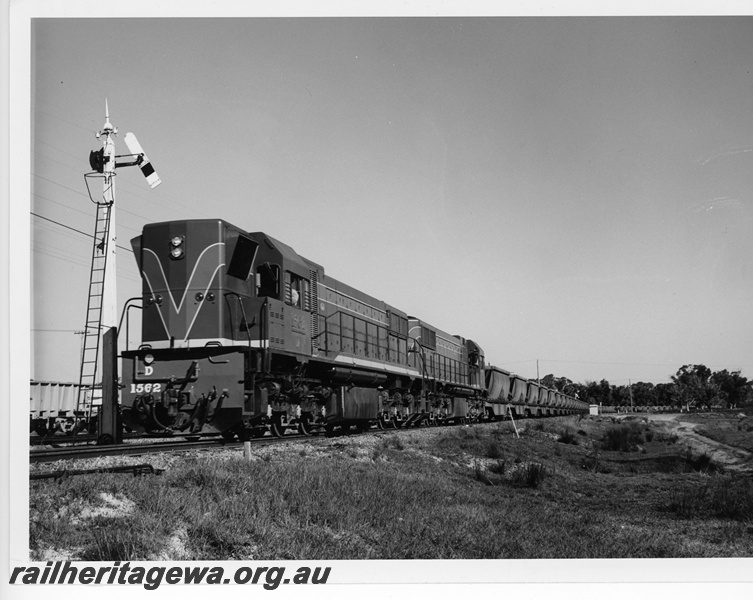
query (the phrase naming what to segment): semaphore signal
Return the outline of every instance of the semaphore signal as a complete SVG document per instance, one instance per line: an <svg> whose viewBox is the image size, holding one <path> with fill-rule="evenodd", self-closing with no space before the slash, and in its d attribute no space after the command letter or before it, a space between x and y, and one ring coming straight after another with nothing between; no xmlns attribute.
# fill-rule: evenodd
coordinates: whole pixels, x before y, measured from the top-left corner
<svg viewBox="0 0 753 600"><path fill-rule="evenodd" d="M117 326L117 308L115 255L116 249L115 204L115 193L114 178L118 167L138 166L152 189L162 183L134 134L129 132L124 139L130 153L116 156L114 135L119 131L110 122L108 101L105 99L105 123L101 131L94 134L98 140L104 136L102 148L89 153L89 162L93 172L85 174L88 189L88 178L101 176L103 180L102 200L94 200L89 189L90 198L97 206L94 240L92 254L86 321L83 333L83 342L79 383L79 393L76 409L76 426L81 416L89 420L91 415L101 340L106 331ZM112 428L100 426L100 434ZM115 389L115 401L110 399L114 406L118 395ZM114 275L105 277L109 270Z"/></svg>

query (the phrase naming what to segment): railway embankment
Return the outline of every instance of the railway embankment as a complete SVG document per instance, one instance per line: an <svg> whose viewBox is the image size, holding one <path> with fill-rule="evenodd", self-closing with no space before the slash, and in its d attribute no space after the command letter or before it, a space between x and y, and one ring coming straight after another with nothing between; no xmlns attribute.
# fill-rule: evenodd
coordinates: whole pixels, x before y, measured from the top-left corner
<svg viewBox="0 0 753 600"><path fill-rule="evenodd" d="M406 559L736 557L753 556L753 466L747 445L753 436L750 417L683 415L585 416L409 430L375 434L317 438L254 447L247 458L239 448L134 457L104 457L55 465L32 465L32 470L105 468L130 462L151 463L159 474L102 473L30 482L30 547L33 559L139 560Z"/></svg>

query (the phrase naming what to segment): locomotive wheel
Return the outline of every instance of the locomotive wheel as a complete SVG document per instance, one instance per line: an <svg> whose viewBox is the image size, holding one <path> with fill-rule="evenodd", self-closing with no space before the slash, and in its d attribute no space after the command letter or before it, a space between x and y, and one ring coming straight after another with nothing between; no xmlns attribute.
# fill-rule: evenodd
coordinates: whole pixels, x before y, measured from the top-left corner
<svg viewBox="0 0 753 600"><path fill-rule="evenodd" d="M351 424L347 423L346 423L340 425L340 429L343 435L348 435L351 431Z"/></svg>
<svg viewBox="0 0 753 600"><path fill-rule="evenodd" d="M390 419L389 426L392 429L396 429L400 428L401 424L401 423L396 416L394 416Z"/></svg>
<svg viewBox="0 0 753 600"><path fill-rule="evenodd" d="M286 427L282 423L281 419L275 418L272 422L270 428L271 432L274 437L281 438L284 436Z"/></svg>
<svg viewBox="0 0 753 600"><path fill-rule="evenodd" d="M334 432L334 425L330 424L326 424L324 428L326 436L329 437L333 436Z"/></svg>
<svg viewBox="0 0 753 600"><path fill-rule="evenodd" d="M300 435L307 436L312 436L312 429L310 417L307 415L302 415L299 421L298 426L298 431Z"/></svg>

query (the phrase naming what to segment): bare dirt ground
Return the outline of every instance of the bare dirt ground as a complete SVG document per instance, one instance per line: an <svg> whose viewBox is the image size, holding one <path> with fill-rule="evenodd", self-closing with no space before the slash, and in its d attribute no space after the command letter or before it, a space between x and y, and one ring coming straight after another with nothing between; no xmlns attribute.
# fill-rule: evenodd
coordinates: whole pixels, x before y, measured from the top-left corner
<svg viewBox="0 0 753 600"><path fill-rule="evenodd" d="M694 454L706 454L716 463L722 465L726 470L741 472L753 472L753 453L745 449L709 438L696 431L704 428L703 417L693 415L694 421L687 420L686 415L682 414L641 414L640 416L633 414L615 416L622 420L636 419L660 425L664 428L668 434L676 434L679 438L678 442L690 448Z"/></svg>

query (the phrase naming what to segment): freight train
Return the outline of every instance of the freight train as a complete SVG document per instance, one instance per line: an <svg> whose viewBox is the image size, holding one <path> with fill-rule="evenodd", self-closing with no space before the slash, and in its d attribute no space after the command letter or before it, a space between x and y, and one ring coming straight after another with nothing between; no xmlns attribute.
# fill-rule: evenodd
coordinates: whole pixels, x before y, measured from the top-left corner
<svg viewBox="0 0 753 600"><path fill-rule="evenodd" d="M176 434L221 434L229 439L259 437L270 431L277 437L292 428L305 435L323 431L447 424L519 416L554 416L588 411L586 403L487 364L482 348L474 341L448 332L327 275L322 266L297 254L293 248L262 232L248 232L221 219L173 220L149 225L131 242L143 283L140 344L122 351L121 417L127 431Z"/></svg>

